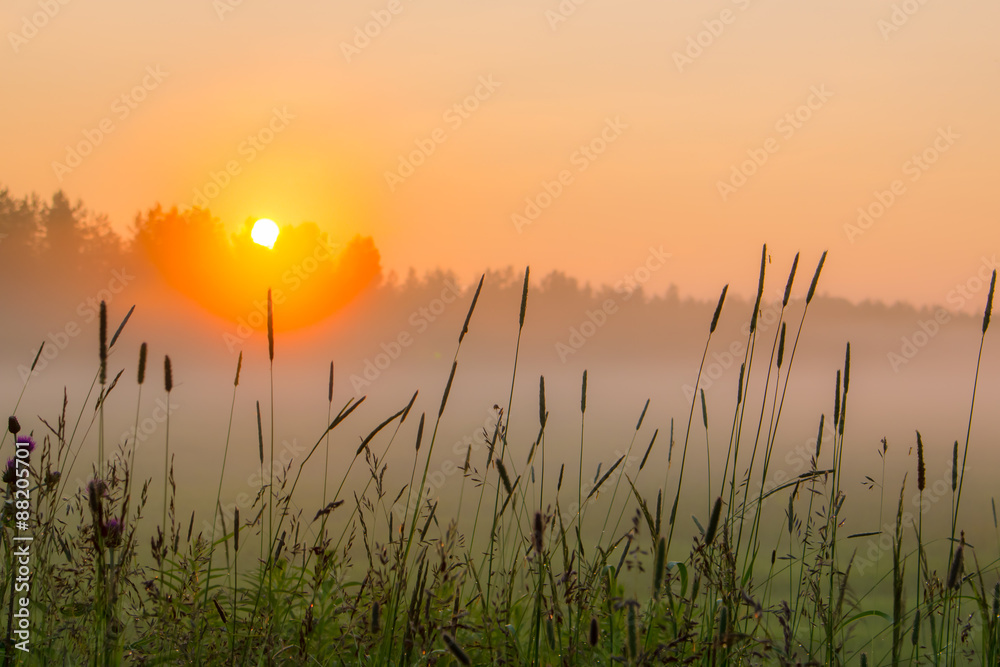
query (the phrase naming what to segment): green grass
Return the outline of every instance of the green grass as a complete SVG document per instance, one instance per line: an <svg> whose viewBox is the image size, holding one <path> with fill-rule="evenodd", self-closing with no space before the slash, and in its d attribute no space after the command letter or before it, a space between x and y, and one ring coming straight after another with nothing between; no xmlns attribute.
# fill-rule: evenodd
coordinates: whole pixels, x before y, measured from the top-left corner
<svg viewBox="0 0 1000 667"><path fill-rule="evenodd" d="M428 475L440 425L449 418L448 398L461 368L461 345L472 328L482 280L471 301L448 375L438 380L441 398L436 414L410 415L417 397L370 429L358 428L353 413L366 397L349 400L334 414L331 364L328 411L307 455L263 482L254 502L227 527L222 490L243 355L238 360L215 501L218 534L195 531L195 516L176 516L174 473L168 457L163 480L133 481L135 445L127 441L93 463L87 488L67 488L85 441L95 437L104 452L104 403L121 398L127 380L107 378L106 360L128 318L107 343L105 317L101 322L99 368L83 402L97 408L70 416L65 405L56 423L42 422L27 476L31 507L30 652L18 651L12 575L0 582L8 639L4 654L6 664L257 664L370 665L479 664L572 665L681 663L707 665L776 664L996 664L1000 658L1000 588L997 559L966 544L960 510L980 368L977 363L964 448L955 443L948 536L929 536L921 514L913 530L903 516L904 480L887 549L867 578L856 575L859 539L882 534L843 534L847 480L842 465L855 449L849 430L850 344L836 378L832 416L818 414L819 432L810 470L779 486L766 485L798 344L826 255L818 263L797 325L784 321L799 259L793 262L773 340L759 340L756 326L765 280L766 246L727 444L709 436L709 413L729 410L696 393L686 420L680 457L671 457L675 437L651 438L636 472L621 464L633 450L649 404L643 405L625 456L604 462L593 478L582 470L586 442L587 373L581 385L579 462L547 461L545 378L539 378L537 435L526 452L507 441L512 420L533 425L534 416L513 414L522 334L530 336L529 272L525 272L506 410L499 407L485 457L468 450L453 517L441 502L426 499ZM322 490L323 506L300 510L294 500L303 472L322 460L327 484L331 443L365 434L345 471ZM720 457L690 493L706 501L690 534L677 516L687 462L702 441ZM6 572L16 572L18 476L6 475L0 559ZM384 475L389 461L413 460L408 484L388 489ZM897 495L886 488L886 448L877 475L882 515ZM696 389L725 303L725 288L709 326ZM917 433L919 468L909 476L923 495L927 462ZM982 359L993 295L991 284L978 351ZM138 420L146 357L143 345L135 399ZM272 378L276 346L268 306L269 373ZM267 439L257 403L260 468ZM163 493L163 507L148 507L149 492ZM151 559L136 535L152 533ZM271 380L270 444L273 450L274 384ZM640 493L662 478L654 499ZM765 386L758 396L748 395L752 380ZM19 430L13 420L1 446Z"/></svg>

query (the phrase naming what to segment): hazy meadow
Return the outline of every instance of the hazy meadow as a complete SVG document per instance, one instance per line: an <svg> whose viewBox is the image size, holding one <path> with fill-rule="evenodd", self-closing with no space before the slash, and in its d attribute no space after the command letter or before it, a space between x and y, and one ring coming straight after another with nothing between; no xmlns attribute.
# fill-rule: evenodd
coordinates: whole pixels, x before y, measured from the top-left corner
<svg viewBox="0 0 1000 667"><path fill-rule="evenodd" d="M817 533L803 522L824 516L806 498L827 485L828 466L838 485L841 595L847 597L851 621L878 612L829 644L830 656L891 653L894 533L912 550L919 527L927 577L945 577L954 497L952 457L961 465L984 317L940 307L856 303L823 295L822 282L797 266L796 281L788 283L790 262L770 259L765 249L760 303L731 296L719 303L684 298L674 287L665 294L647 294L640 267L614 285L589 286L552 269L528 274L509 268L484 272L481 286L465 284L449 272L378 275L321 322L283 331L281 302L271 302L272 337L268 338L268 293L232 321L209 312L171 284L135 247L126 247L99 273L80 272L80 285L51 279L17 292L6 304L3 400L37 440L58 440L60 412L73 430L70 465L61 471L63 501L85 503L101 446L108 461L134 457L135 480L150 480L149 501L135 525L136 563L153 570L157 562L146 545L157 535L168 440L173 484L169 520L190 545L231 534L236 515L264 542L271 534L262 490L297 484L283 511L296 518L295 550L317 540L321 531L353 536L339 556L343 577L363 577L366 560L413 514L447 541L457 539L473 561L492 551L470 503L482 490L506 488L498 467L486 465L500 432L522 517L575 515L579 501L593 490L579 543L588 552L601 545L606 563L616 564L624 595L645 604L658 533L673 513L665 559L695 566L690 538L703 531L716 497L725 498L727 540L738 540L748 520L759 552L734 595L793 601L806 578L792 576ZM999 385L992 380L999 353L985 340L958 522L987 582L995 578L999 547L991 470L1000 425L990 406L997 404ZM448 391L431 455L413 450L414 419L361 440L397 410L438 416L443 392ZM108 332L118 334L107 356L107 383L117 379L100 410L95 408L101 302L106 306ZM990 285L977 277L947 295L986 307ZM338 406L356 406L349 421L322 437ZM148 346L141 401L135 400L140 345ZM917 430L922 434L925 489L917 490ZM841 387L846 360L850 365L849 419L836 414L848 406ZM767 643L745 645L743 659L768 658ZM453 377L449 381L457 336L468 326ZM758 368L744 379L749 339ZM338 504L376 513L368 524ZM164 355L172 360L170 393L164 385ZM253 570L260 555L243 552L242 566ZM287 292L287 308L294 309L301 282ZM792 658L823 655L819 644ZM655 659L650 647L630 660Z"/></svg>

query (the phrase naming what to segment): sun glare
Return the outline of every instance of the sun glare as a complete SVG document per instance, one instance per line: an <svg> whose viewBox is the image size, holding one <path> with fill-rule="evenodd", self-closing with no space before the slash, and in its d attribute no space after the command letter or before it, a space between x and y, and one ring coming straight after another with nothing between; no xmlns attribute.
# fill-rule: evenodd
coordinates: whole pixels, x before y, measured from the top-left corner
<svg viewBox="0 0 1000 667"><path fill-rule="evenodd" d="M251 232L251 237L254 242L265 247L272 248L279 234L279 229L277 224L271 219L264 218L256 221Z"/></svg>

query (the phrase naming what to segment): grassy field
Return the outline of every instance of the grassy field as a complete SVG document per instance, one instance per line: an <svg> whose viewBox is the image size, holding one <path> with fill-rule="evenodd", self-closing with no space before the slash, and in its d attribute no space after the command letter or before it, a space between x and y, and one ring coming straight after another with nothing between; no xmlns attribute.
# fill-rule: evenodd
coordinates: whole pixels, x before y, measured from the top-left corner
<svg viewBox="0 0 1000 667"><path fill-rule="evenodd" d="M0 449L6 457L2 543L5 664L252 664L379 665L464 664L563 665L689 663L707 665L774 664L997 664L1000 659L1000 572L997 556L967 545L962 521L972 510L961 503L980 369L970 381L969 422L964 442L955 441L950 462L925 462L921 434L914 435L918 464L897 492L884 488L885 466L870 475L891 518L887 530L857 535L842 530L846 481L842 472L850 401L850 343L837 375L832 412L816 416L818 432L808 471L780 484L767 484L789 378L826 255L815 268L798 322L784 321L800 258L793 260L773 337L757 339L756 324L765 282L766 247L727 443L707 443L708 416L703 389L684 416L647 442L634 437L627 453L584 477L588 417L587 373L581 377L579 461L546 461L546 401L544 376L538 382L538 414L516 416L537 423L537 436L526 452L507 443L522 334L530 317L529 272L525 272L511 372L509 405L497 407L487 452L469 452L453 484L460 484L458 505L444 507L428 489L428 471L466 337L473 334L482 280L471 302L436 413L411 413L416 397L377 425L358 429L351 416L365 397L334 406L331 363L326 430L317 434L307 454L267 480L263 461L273 460L274 348L271 301L268 293L268 342L272 376L270 404L256 404L261 481L251 511L216 512L214 531L199 530L203 517L179 516L167 415L162 479L134 480L135 443L105 441L105 401L134 401L137 421L145 392L169 398L173 387L170 358L163 358L163 387L148 383L146 345L140 347L138 377L109 376L108 358L129 318L112 332L102 303L96 370L80 414L66 414L26 430L15 405ZM948 465L950 518L945 535L924 535L923 507L905 512L904 493L928 493L927 466L938 473ZM302 509L294 500L304 470L330 469L331 441L342 450L346 430L361 443L325 482L322 504ZM693 535L676 514L682 493L706 495ZM388 459L413 462L408 485L387 489L383 477ZM230 503L222 494L230 437L209 447L224 451L214 506ZM858 577L861 545L874 545L875 576ZM688 460L708 454L707 477L684 477ZM702 369L727 295L724 288L707 331ZM228 409L230 432L243 360L239 355ZM988 331L996 272L985 307L979 356ZM88 463L92 479L83 489L69 487ZM96 461L77 460L82 450L97 441ZM763 377L764 392L754 397L743 389ZM632 454L642 457L637 469L621 465ZM646 415L647 401L634 428L637 436ZM154 533L150 544L139 541L141 531ZM653 479L657 497L642 495Z"/></svg>

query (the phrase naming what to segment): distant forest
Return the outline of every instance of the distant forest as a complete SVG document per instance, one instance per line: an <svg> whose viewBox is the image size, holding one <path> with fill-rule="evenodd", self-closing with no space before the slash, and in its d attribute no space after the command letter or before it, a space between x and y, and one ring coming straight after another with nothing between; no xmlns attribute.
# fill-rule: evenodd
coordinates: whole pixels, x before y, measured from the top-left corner
<svg viewBox="0 0 1000 667"><path fill-rule="evenodd" d="M157 343L187 335L191 316L216 315L204 354L234 353L250 335L245 326L262 331L261 305L267 288L275 285L295 297L277 310L282 323L296 319L292 300L302 306L298 321L337 349L349 373L361 373L366 362L404 336L415 341L407 359L427 359L452 345L476 285L444 268L425 273L384 271L373 239L357 237L345 244L328 240L316 225L305 223L288 232L308 247L340 247L337 261L301 263L302 278L280 266L277 280L253 288L254 307L239 303L241 273L219 268L219 257L241 242L205 209L166 210L158 205L137 216L129 234L116 233L107 219L57 192L47 201L34 194L19 198L0 188L0 311L8 322L0 336L7 363L29 363L42 337L49 342L71 322L83 326L92 321L97 301L107 298L115 319L135 303L140 313L130 328ZM532 266L524 354L542 362L579 365L603 358L645 367L682 368L700 354L716 302L681 296L675 285L655 294L638 284L591 285L550 267ZM910 362L925 345L945 356L921 356L921 363L945 359L974 335L982 316L953 315L940 308L866 301L859 303L825 295L821 279L807 326L803 354L824 354L835 364L847 340L854 342L859 363L867 357L870 367L890 375L910 368ZM515 334L525 267L483 265L484 283L476 315L476 342L481 360L496 359L495 351L504 348ZM746 296L756 285L731 285L708 362L733 375L738 369L755 299ZM768 268L757 331L770 339L776 335L782 297L792 257ZM814 267L802 260L785 317L794 325L798 320ZM178 280L177 272L197 274L204 266L213 284L204 288ZM969 303L985 302L986 288L969 295Z"/></svg>
<svg viewBox="0 0 1000 667"><path fill-rule="evenodd" d="M81 201L73 202L60 190L46 200L34 193L17 198L5 187L0 187L0 274L7 285L31 286L31 297L65 291L90 289L91 282L106 281L107 272L125 266L139 275L139 282L151 287L161 282L147 252L150 236L175 227L187 230L188 238L216 244L229 242L224 225L207 210L194 208L181 211L175 208L167 210L158 205L136 216L127 237L115 231L106 216L89 210ZM674 284L663 294L646 293L640 285L590 285L556 270L532 274L532 295L547 301L552 314L563 313L573 322L582 311L611 299L623 307L629 301L627 311L638 305L656 320L661 316L702 316L715 304L682 297ZM383 273L375 247L368 247L365 261L373 265L378 278L371 283L383 305L404 308L411 302L419 303L447 281L458 280L446 267L420 276L412 268L402 276L393 271ZM843 299L827 299L832 307L830 314L911 319L932 309L917 309L904 303L891 305L868 301L854 305ZM486 289L519 294L524 268L483 266L487 276ZM774 301L770 292L784 286L786 275L777 276L783 269L771 269L763 300ZM727 311L742 301L730 295ZM182 255L175 261L188 264L195 258ZM803 274L797 277L803 288L810 277ZM753 286L734 286L736 292L745 292ZM191 255L205 254L192 247Z"/></svg>
<svg viewBox="0 0 1000 667"><path fill-rule="evenodd" d="M19 198L12 196L7 187L0 189L0 255L3 259L4 272L26 269L38 269L39 265L58 268L61 275L86 272L98 267L110 266L121 262L130 250L129 243L113 230L106 216L93 214L84 207L82 202L72 203L62 191L57 191L48 202L33 194Z"/></svg>

